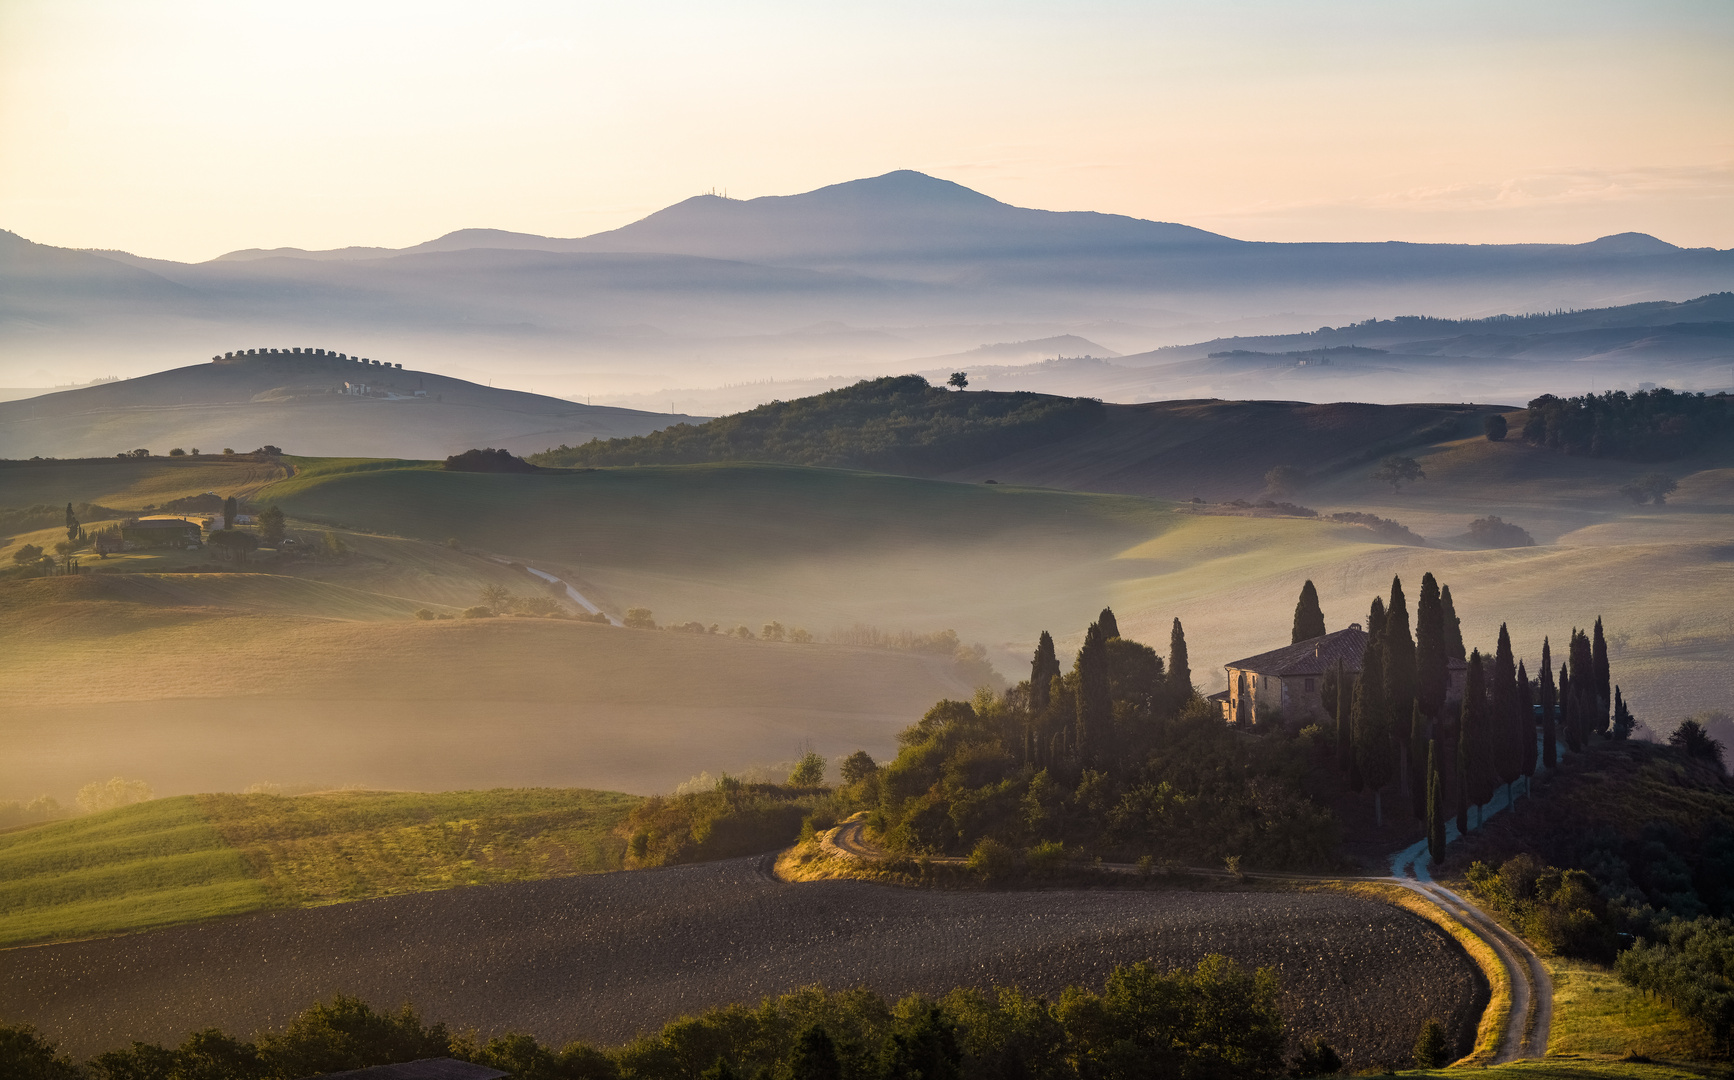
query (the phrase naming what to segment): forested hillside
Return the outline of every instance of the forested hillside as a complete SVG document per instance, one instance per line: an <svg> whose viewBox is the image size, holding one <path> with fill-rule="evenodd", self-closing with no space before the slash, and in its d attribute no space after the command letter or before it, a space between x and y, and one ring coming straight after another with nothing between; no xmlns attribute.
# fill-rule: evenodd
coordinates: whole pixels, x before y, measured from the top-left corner
<svg viewBox="0 0 1734 1080"><path fill-rule="evenodd" d="M1105 420L1105 408L1099 401L1023 393L955 393L930 386L920 375L881 378L791 402L772 402L749 411L700 424L681 424L649 435L559 447L529 459L543 466L682 464L724 461L752 461L868 469L893 472L932 471L966 466L1073 435Z"/></svg>

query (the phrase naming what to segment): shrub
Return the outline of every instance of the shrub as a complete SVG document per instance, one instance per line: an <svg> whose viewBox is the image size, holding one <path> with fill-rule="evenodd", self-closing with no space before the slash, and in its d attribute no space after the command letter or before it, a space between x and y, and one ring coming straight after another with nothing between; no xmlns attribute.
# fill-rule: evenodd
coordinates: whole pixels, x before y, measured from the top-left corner
<svg viewBox="0 0 1734 1080"><path fill-rule="evenodd" d="M77 803L83 813L94 813L151 800L155 795L150 785L141 780L128 780L116 775L107 781L93 781L84 785L77 794Z"/></svg>
<svg viewBox="0 0 1734 1080"><path fill-rule="evenodd" d="M1498 414L1490 414L1484 420L1484 432L1487 440L1497 442L1502 441L1507 437L1509 426L1505 416Z"/></svg>
<svg viewBox="0 0 1734 1080"><path fill-rule="evenodd" d="M646 608L634 607L627 610L624 617L624 625L629 628L646 629L654 630L658 627L654 620L652 611Z"/></svg>
<svg viewBox="0 0 1734 1080"><path fill-rule="evenodd" d="M1524 937L1543 953L1578 957L1605 962L1613 958L1615 939L1605 900L1601 897L1594 879L1585 871L1547 866L1527 854L1512 857L1496 868L1478 861L1472 864L1466 875L1475 894L1514 922Z"/></svg>
<svg viewBox="0 0 1734 1080"><path fill-rule="evenodd" d="M1618 491L1632 502L1639 505L1650 503L1657 505L1664 505L1668 495L1673 493L1678 487L1677 481L1661 473L1651 473L1640 479L1622 486Z"/></svg>
<svg viewBox="0 0 1734 1080"><path fill-rule="evenodd" d="M1489 516L1473 520L1468 529L1468 535L1481 546L1489 548L1505 548L1535 546L1535 540L1527 531L1515 524L1506 522L1497 516Z"/></svg>
<svg viewBox="0 0 1734 1080"><path fill-rule="evenodd" d="M1032 876L1043 877L1056 876L1064 870L1069 860L1064 844L1055 840L1046 840L1038 843L1028 848L1024 854L1024 860Z"/></svg>
<svg viewBox="0 0 1734 1080"><path fill-rule="evenodd" d="M494 617L495 613L492 609L482 606L473 606L463 610L461 617L466 619L487 618Z"/></svg>
<svg viewBox="0 0 1734 1080"><path fill-rule="evenodd" d="M826 768L826 759L815 752L809 751L803 755L789 775L787 782L790 787L819 787L823 785Z"/></svg>
<svg viewBox="0 0 1734 1080"><path fill-rule="evenodd" d="M169 456L174 457L186 456L186 449L177 447L171 449L169 452Z"/></svg>
<svg viewBox="0 0 1734 1080"><path fill-rule="evenodd" d="M1310 1044L1303 1044L1301 1051L1294 1060L1289 1071L1291 1076L1299 1078L1312 1078L1336 1075L1342 1071L1343 1065L1341 1057L1322 1037L1318 1037Z"/></svg>
<svg viewBox="0 0 1734 1080"><path fill-rule="evenodd" d="M1435 1018L1429 1020L1424 1024L1413 1049L1413 1057L1417 1067L1431 1069L1442 1068L1450 1062L1451 1056L1446 1040L1443 1026L1439 1020Z"/></svg>
<svg viewBox="0 0 1734 1080"><path fill-rule="evenodd" d="M430 621L436 619L436 613L429 609L424 607L415 611L414 616L417 620Z"/></svg>

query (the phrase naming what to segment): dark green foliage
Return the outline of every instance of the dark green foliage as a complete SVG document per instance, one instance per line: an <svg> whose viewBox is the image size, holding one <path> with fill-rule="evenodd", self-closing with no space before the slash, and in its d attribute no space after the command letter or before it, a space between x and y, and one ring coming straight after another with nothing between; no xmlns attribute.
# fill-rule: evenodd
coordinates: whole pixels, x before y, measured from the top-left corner
<svg viewBox="0 0 1734 1080"><path fill-rule="evenodd" d="M18 1027L0 1026L0 1075L10 1080L81 1080L81 1072L71 1060L59 1054L57 1045L45 1039L29 1025Z"/></svg>
<svg viewBox="0 0 1734 1080"><path fill-rule="evenodd" d="M1444 614L1439 586L1432 572L1423 575L1416 611L1415 638L1415 662L1416 672L1415 695L1422 713L1431 720L1439 719L1446 697L1448 673L1448 653L1446 648Z"/></svg>
<svg viewBox="0 0 1734 1080"><path fill-rule="evenodd" d="M1299 595L1294 615L1291 637L1291 644L1322 636L1327 633L1326 625L1314 584L1309 578L1304 584Z"/></svg>
<svg viewBox="0 0 1734 1080"><path fill-rule="evenodd" d="M1355 511L1339 511L1329 515L1330 520L1363 526L1371 530L1387 543L1425 547L1427 544L1424 538L1394 520L1367 513Z"/></svg>
<svg viewBox="0 0 1734 1080"><path fill-rule="evenodd" d="M1153 649L1123 637L1102 642L1097 625L1071 671L1053 681L1053 698L1040 710L1019 690L969 703L941 702L898 737L903 749L879 774L873 826L889 849L906 855L975 853L990 838L982 869L994 855L1021 852L1022 872L1037 873L1036 849L1093 853L1130 861L1146 855L1216 864L1231 854L1264 866L1307 866L1328 862L1336 828L1329 814L1305 798L1300 785L1308 764L1282 732L1252 743L1240 740L1214 707L1191 695L1179 709L1161 688L1170 681ZM1090 707L1083 704L1106 689L1106 699Z"/></svg>
<svg viewBox="0 0 1734 1080"><path fill-rule="evenodd" d="M797 1038L794 1050L789 1061L789 1075L792 1080L842 1080L843 1071L836 1044L822 1026L816 1024L809 1027Z"/></svg>
<svg viewBox="0 0 1734 1080"><path fill-rule="evenodd" d="M1427 780L1428 802L1427 832L1430 860L1435 866L1443 861L1446 847L1446 834L1444 800L1444 784L1439 757L1438 744L1436 740L1428 742L1427 761Z"/></svg>
<svg viewBox="0 0 1734 1080"><path fill-rule="evenodd" d="M1098 619L1098 623L1105 639L1112 639L1117 638L1121 635L1112 608L1105 607L1101 612Z"/></svg>
<svg viewBox="0 0 1734 1080"><path fill-rule="evenodd" d="M1549 770L1554 769L1558 762L1557 739L1558 735L1557 714L1557 694L1551 662L1549 641L1544 637L1540 675L1540 693L1542 744L1542 765Z"/></svg>
<svg viewBox="0 0 1734 1080"><path fill-rule="evenodd" d="M1387 707L1388 726L1399 743L1405 747L1410 737L1410 728L1417 691L1417 647L1411 635L1408 609L1400 578L1394 576L1386 616L1382 642L1383 686Z"/></svg>
<svg viewBox="0 0 1734 1080"><path fill-rule="evenodd" d="M233 529L235 527L236 519L240 512L237 497L231 496L224 499L223 514L225 528Z"/></svg>
<svg viewBox="0 0 1734 1080"><path fill-rule="evenodd" d="M1460 620L1455 611L1449 586L1443 586L1440 593L1442 637L1447 659L1467 660L1466 649L1461 630Z"/></svg>
<svg viewBox="0 0 1734 1080"><path fill-rule="evenodd" d="M259 538L261 545L276 548L285 537L285 516L279 508L274 505L265 509L258 517Z"/></svg>
<svg viewBox="0 0 1734 1080"><path fill-rule="evenodd" d="M1045 629L1041 634L1031 663L1030 694L1032 707L1038 710L1045 708L1050 700L1051 681L1062 674L1051 635Z"/></svg>
<svg viewBox="0 0 1734 1080"><path fill-rule="evenodd" d="M1496 783L1496 774L1484 663L1477 649L1469 658L1459 733L1460 783L1472 805L1479 807L1491 799Z"/></svg>
<svg viewBox="0 0 1734 1080"><path fill-rule="evenodd" d="M1390 484L1394 492L1398 492L1404 484L1425 478L1425 473L1414 458L1398 455L1392 455L1383 459L1379 467L1371 474L1371 478L1377 482Z"/></svg>
<svg viewBox="0 0 1734 1080"><path fill-rule="evenodd" d="M1568 664L1563 660L1560 665L1558 682L1559 706L1559 726L1564 735L1567 749L1575 753L1584 748L1579 696L1576 692Z"/></svg>
<svg viewBox="0 0 1734 1080"><path fill-rule="evenodd" d="M1466 873L1475 895L1510 920L1530 943L1543 952L1606 962L1612 961L1616 940L1605 900L1600 896L1596 880L1585 871L1545 865L1526 853L1491 867L1477 860Z"/></svg>
<svg viewBox="0 0 1734 1080"><path fill-rule="evenodd" d="M1535 541L1532 535L1515 523L1507 522L1495 514L1473 520L1468 527L1467 534L1475 543L1484 548L1509 548L1535 546Z"/></svg>
<svg viewBox="0 0 1734 1080"><path fill-rule="evenodd" d="M1355 684L1348 677L1342 664L1339 660L1333 667L1334 681L1336 688L1334 711L1336 756L1339 769L1346 775L1359 775L1354 766L1354 751L1352 717L1352 702ZM1353 789L1359 790L1358 782Z"/></svg>
<svg viewBox="0 0 1734 1080"><path fill-rule="evenodd" d="M1622 981L1666 1001L1700 1027L1724 1059L1734 1057L1734 920L1704 917L1675 920L1664 929L1661 940L1651 943L1640 942L1619 955L1616 968Z"/></svg>
<svg viewBox="0 0 1734 1080"><path fill-rule="evenodd" d="M878 770L878 766L872 757L863 750L857 750L844 759L840 765L840 773L844 785L853 785L872 777Z"/></svg>
<svg viewBox="0 0 1734 1080"><path fill-rule="evenodd" d="M1608 718L1599 706L1592 645L1589 635L1581 631L1574 631L1570 654L1570 667L1574 710L1578 715L1580 742L1586 741L1591 733L1607 734Z"/></svg>
<svg viewBox="0 0 1734 1080"><path fill-rule="evenodd" d="M329 1004L318 1003L298 1016L283 1032L264 1035L258 1041L258 1056L281 1075L296 1077L448 1055L451 1039L443 1024L424 1025L414 1010L406 1005L398 1013L376 1012L358 998L338 994Z"/></svg>
<svg viewBox="0 0 1734 1080"><path fill-rule="evenodd" d="M1092 623L1086 632L1085 639L1076 659L1078 686L1076 698L1076 727L1074 743L1079 761L1092 765L1105 750L1113 717L1113 706L1106 639L1100 623Z"/></svg>
<svg viewBox="0 0 1734 1080"><path fill-rule="evenodd" d="M1720 741L1710 736L1708 731L1697 719L1686 719L1667 737L1670 745L1684 752L1687 756L1712 763L1720 771L1725 771L1724 748Z"/></svg>
<svg viewBox="0 0 1734 1080"><path fill-rule="evenodd" d="M1326 715L1334 720L1337 714L1337 704L1340 692L1341 680L1338 665L1334 664L1325 671L1320 682L1320 697L1321 705Z"/></svg>
<svg viewBox="0 0 1734 1080"><path fill-rule="evenodd" d="M1547 394L1530 401L1522 436L1527 442L1572 454L1636 461L1660 461L1680 457L1700 447L1717 434L1734 428L1734 399L1724 392L1714 395L1678 393L1665 387L1629 395L1622 391L1564 399Z"/></svg>
<svg viewBox="0 0 1734 1080"><path fill-rule="evenodd" d="M1356 683L1352 705L1352 729L1358 780L1374 794L1375 820L1382 825L1382 790L1391 780L1394 766L1392 741L1383 681L1383 650L1376 638L1369 638L1363 661L1362 676ZM1376 612L1380 602L1375 598L1374 607Z"/></svg>
<svg viewBox="0 0 1734 1080"><path fill-rule="evenodd" d="M634 807L627 821L629 866L637 867L672 865L766 852L793 843L801 832L803 820L815 818L815 826L829 828L839 814L840 802L826 790L769 784L749 784L725 775L713 790L668 796L654 796ZM876 774L882 786L886 781L882 770Z"/></svg>
<svg viewBox="0 0 1734 1080"><path fill-rule="evenodd" d="M1317 1037L1312 1044L1304 1045L1290 1066L1289 1075L1298 1078L1311 1078L1337 1075L1342 1071L1343 1065L1341 1057L1322 1037Z"/></svg>
<svg viewBox="0 0 1734 1080"><path fill-rule="evenodd" d="M259 538L253 533L237 529L225 529L211 532L206 539L209 544L221 550L233 558L237 565L245 565L247 554L259 547Z"/></svg>
<svg viewBox="0 0 1734 1080"><path fill-rule="evenodd" d="M1520 660L1517 673L1518 691L1517 718L1521 776L1532 778L1536 770L1538 746L1535 720L1533 687L1524 665Z"/></svg>
<svg viewBox="0 0 1734 1080"><path fill-rule="evenodd" d="M1192 698L1195 693L1192 682L1187 645L1180 620L1176 617L1172 624L1167 678L1171 699L1175 707L1179 707Z"/></svg>
<svg viewBox="0 0 1734 1080"><path fill-rule="evenodd" d="M959 1080L962 1076L962 1053L958 1043L955 1025L949 1022L937 1005L921 1012L913 1025L903 1031L893 1033L883 1055L881 1073L887 1077L909 1078L913 1080Z"/></svg>
<svg viewBox="0 0 1734 1080"><path fill-rule="evenodd" d="M474 449L450 456L444 462L444 469L451 471L494 473L531 473L540 471L538 466L515 456L505 449Z"/></svg>
<svg viewBox="0 0 1734 1080"><path fill-rule="evenodd" d="M1624 740L1629 738L1637 724L1636 718L1631 714L1624 701L1620 688L1616 685L1614 689L1614 706L1612 720L1612 737L1617 740Z"/></svg>
<svg viewBox="0 0 1734 1080"><path fill-rule="evenodd" d="M1508 422L1503 415L1494 413L1487 416L1484 420L1484 432L1487 439L1496 442L1504 440L1509 430Z"/></svg>
<svg viewBox="0 0 1734 1080"><path fill-rule="evenodd" d="M1418 1068L1431 1069L1442 1068L1450 1062L1452 1056L1447 1044L1443 1027L1438 1019L1429 1019L1424 1025L1413 1050L1414 1063Z"/></svg>
<svg viewBox="0 0 1734 1080"><path fill-rule="evenodd" d="M1650 503L1660 506L1665 504L1667 496L1678 489L1678 481L1662 473L1650 473L1640 479L1621 486L1618 491L1632 502L1639 505Z"/></svg>
<svg viewBox="0 0 1734 1080"><path fill-rule="evenodd" d="M1597 617L1593 630L1591 666L1594 690L1597 698L1600 717L1598 731L1606 735L1609 725L1609 712L1612 703L1610 666L1607 643L1604 635L1601 617Z"/></svg>
<svg viewBox="0 0 1734 1080"><path fill-rule="evenodd" d="M961 467L1076 434L1106 419L1106 408L1098 401L1026 393L952 393L931 386L918 375L882 378L790 402L776 402L698 425L682 424L648 435L562 447L531 457L538 465L585 466L745 461L919 472Z"/></svg>
<svg viewBox="0 0 1734 1080"><path fill-rule="evenodd" d="M1523 774L1522 726L1518 712L1517 672L1507 625L1501 624L1493 667L1489 698L1489 730L1494 772L1500 783L1510 786Z"/></svg>
<svg viewBox="0 0 1734 1080"><path fill-rule="evenodd" d="M1412 705L1410 735L1406 756L1408 770L1406 776L1406 782L1409 790L1411 814L1418 821L1427 821L1428 807L1428 758L1430 739L1428 725L1420 712L1419 704Z"/></svg>
<svg viewBox="0 0 1734 1080"><path fill-rule="evenodd" d="M1387 615L1383 598L1375 596L1370 606L1366 630L1369 636L1368 648L1377 650L1382 647Z"/></svg>

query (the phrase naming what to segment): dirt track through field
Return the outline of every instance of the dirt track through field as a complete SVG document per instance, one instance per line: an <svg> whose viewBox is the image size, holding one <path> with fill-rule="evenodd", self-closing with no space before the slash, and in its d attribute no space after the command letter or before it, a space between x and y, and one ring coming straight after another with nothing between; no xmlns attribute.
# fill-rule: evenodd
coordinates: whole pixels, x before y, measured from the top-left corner
<svg viewBox="0 0 1734 1080"><path fill-rule="evenodd" d="M556 1043L578 1038L609 1045L682 1014L820 983L837 988L863 984L888 994L1013 984L1050 996L1069 983L1099 986L1114 965L1147 959L1169 969L1217 952L1278 970L1293 1043L1322 1034L1356 1069L1404 1062L1422 1022L1436 1015L1465 1049L1487 998L1486 984L1466 954L1439 928L1391 905L1337 893L1168 892L1117 889L972 892L890 888L851 880L787 884L772 878L765 858L415 895L305 910L264 913L147 934L0 952L0 1020L33 1022L75 1054L86 1055L138 1039L172 1041L207 1025L242 1034L281 1024L313 1000L348 991L385 1007L411 999L427 1017L487 1034L516 1029Z"/></svg>

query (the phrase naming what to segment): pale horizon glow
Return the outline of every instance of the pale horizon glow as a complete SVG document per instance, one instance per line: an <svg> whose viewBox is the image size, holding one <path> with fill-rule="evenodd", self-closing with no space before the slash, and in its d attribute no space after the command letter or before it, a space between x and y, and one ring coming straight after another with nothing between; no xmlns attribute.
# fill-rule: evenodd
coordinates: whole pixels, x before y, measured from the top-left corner
<svg viewBox="0 0 1734 1080"><path fill-rule="evenodd" d="M878 3L862 9L780 3L612 5L581 3L237 3L230 0L10 0L0 7L0 227L39 242L193 261L248 247L408 246L466 226L575 237L618 226L713 187L737 198L790 193L907 167L950 179L1019 206L1118 213L1184 223L1250 240L1403 240L1463 243L1574 242L1635 230L1687 247L1734 247L1734 10L1727 2L1589 3L1065 3Z"/></svg>

